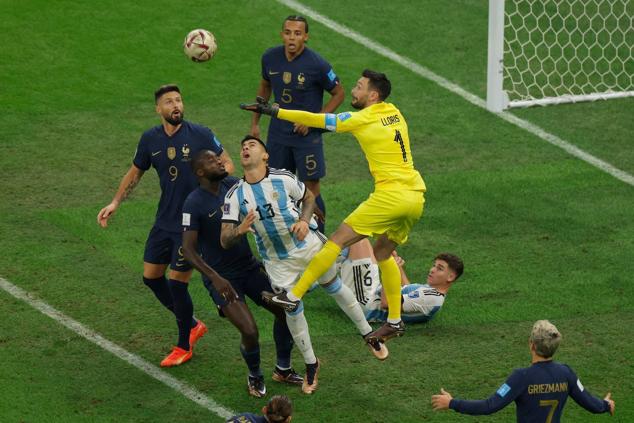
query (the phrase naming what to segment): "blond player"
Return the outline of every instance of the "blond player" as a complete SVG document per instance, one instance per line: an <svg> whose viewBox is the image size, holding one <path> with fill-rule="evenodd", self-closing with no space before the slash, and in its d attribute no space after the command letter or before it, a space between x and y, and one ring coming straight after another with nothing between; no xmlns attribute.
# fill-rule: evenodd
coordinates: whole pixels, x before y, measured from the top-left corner
<svg viewBox="0 0 634 423"><path fill-rule="evenodd" d="M381 277L389 308L387 322L367 338L384 341L404 333L404 327L400 313L400 271L391 253L397 246L405 242L412 227L420 218L423 211L425 184L419 172L414 168L406 122L402 114L393 104L384 102L391 92L391 85L385 74L365 69L352 91L352 106L360 111L335 114L320 114L301 111L280 109L276 104L270 105L260 98L255 104L246 105L242 104L241 108L308 126L339 132L352 132L365 154L375 185L375 191L351 213L331 236L320 252L314 256L300 279L291 291L271 296L268 300L290 312L298 308L300 300L314 282L333 265L342 249L367 237L376 237L373 249L381 273Z"/></svg>

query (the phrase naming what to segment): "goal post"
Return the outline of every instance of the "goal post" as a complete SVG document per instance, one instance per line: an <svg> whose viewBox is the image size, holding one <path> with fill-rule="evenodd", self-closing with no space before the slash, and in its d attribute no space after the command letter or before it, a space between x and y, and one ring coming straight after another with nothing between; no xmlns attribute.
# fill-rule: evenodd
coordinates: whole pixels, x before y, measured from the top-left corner
<svg viewBox="0 0 634 423"><path fill-rule="evenodd" d="M634 96L634 3L630 0L489 0L487 91L487 108L497 113L508 108L599 100Z"/></svg>

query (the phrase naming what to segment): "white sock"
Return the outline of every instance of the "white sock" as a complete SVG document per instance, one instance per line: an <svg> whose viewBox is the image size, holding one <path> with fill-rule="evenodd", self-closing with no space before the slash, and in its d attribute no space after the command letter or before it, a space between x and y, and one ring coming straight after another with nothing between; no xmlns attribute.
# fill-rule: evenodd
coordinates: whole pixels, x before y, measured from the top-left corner
<svg viewBox="0 0 634 423"><path fill-rule="evenodd" d="M366 319L363 311L360 305L357 301L352 291L347 286L343 284L340 278L337 278L332 284L324 288L330 296L334 298L340 308L353 322L361 335L365 335L373 331Z"/></svg>
<svg viewBox="0 0 634 423"><path fill-rule="evenodd" d="M291 314L287 312L286 317L287 324L296 346L300 351L304 358L304 362L307 364L314 364L317 360L313 350L309 333L307 322L304 315L303 308L303 303L299 310Z"/></svg>

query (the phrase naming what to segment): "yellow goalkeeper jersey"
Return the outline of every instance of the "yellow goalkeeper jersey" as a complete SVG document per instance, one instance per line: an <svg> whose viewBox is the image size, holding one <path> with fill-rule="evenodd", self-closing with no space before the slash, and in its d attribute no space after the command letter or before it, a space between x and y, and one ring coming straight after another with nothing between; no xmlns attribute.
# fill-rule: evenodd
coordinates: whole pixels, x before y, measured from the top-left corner
<svg viewBox="0 0 634 423"><path fill-rule="evenodd" d="M313 127L324 128L330 131L343 132L350 132L357 140L367 159L370 172L374 179L376 190L402 190L425 191L425 184L420 174L414 167L406 121L400 112L393 104L382 102L365 108L357 112L347 112L336 114L317 114L301 111L280 109L277 117Z"/></svg>

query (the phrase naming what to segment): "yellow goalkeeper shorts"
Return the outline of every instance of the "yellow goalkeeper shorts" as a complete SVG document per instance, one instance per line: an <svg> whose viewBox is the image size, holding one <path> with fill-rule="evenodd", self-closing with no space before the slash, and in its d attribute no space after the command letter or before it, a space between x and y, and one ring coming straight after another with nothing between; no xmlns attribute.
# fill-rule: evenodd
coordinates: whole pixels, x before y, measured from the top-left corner
<svg viewBox="0 0 634 423"><path fill-rule="evenodd" d="M413 226L422 216L424 203L424 191L384 191L374 192L343 221L357 233L368 236L374 236L386 234L388 238L398 244L402 244L406 242L410 231Z"/></svg>

